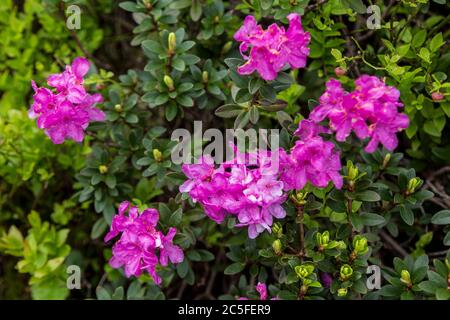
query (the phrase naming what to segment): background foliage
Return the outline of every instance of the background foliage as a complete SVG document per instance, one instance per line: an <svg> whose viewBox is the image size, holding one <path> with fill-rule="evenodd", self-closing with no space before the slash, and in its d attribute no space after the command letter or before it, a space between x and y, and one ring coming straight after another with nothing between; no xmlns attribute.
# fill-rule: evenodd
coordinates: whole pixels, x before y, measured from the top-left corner
<svg viewBox="0 0 450 320"><path fill-rule="evenodd" d="M450 7L445 1L369 1L338 0L322 1L259 0L237 1L205 0L69 1L5 0L0 6L0 298L86 298L111 299L217 298L255 297L254 286L258 281L267 282L271 295L286 299L378 299L450 299L448 288L450 231L450 168L450 109L448 73L450 62L448 46ZM366 73L384 77L387 83L399 88L411 125L402 135L398 153L389 154L383 149L371 155L363 153L357 140L341 145L347 185L353 187L342 190L308 188L287 204L288 218L275 225L272 233L250 241L245 230L235 228L233 218L219 225L206 218L200 207L178 192L178 187L185 178L170 160L170 134L176 128L185 128L192 132L193 120L203 120L203 128L281 128L282 146L287 148L293 145L292 133L298 122L315 106L328 78L335 77L336 66L346 71L339 79L348 87L358 75ZM53 145L26 115L31 97L30 78L40 82L79 55L86 55L95 65L86 83L103 93L108 121L90 126L89 137L81 144ZM162 268L163 283L160 289L146 276L129 280L106 263L112 252L102 241L118 203L129 198L141 207L157 207L162 227L176 226L179 231L175 241L185 250L186 259L175 268ZM264 24L287 22L286 15L292 12L301 13L304 28L312 34L311 51L306 69L281 73L275 81L268 83L255 76L239 76L235 70L242 61L232 37L247 14L251 14ZM382 290L367 292L365 271L368 264L381 265L383 272ZM65 25L65 10L70 3L82 7L81 30L69 31ZM80 265L82 272L82 289L69 291L65 285L66 265ZM367 29L368 4L378 4L381 10L381 29ZM329 290L318 286L322 273L332 274L334 279ZM298 240L298 224L305 228L304 244ZM362 236L369 240L367 249L356 241ZM445 95L439 102L431 96L436 91ZM300 246L304 246L304 255L298 255Z"/></svg>

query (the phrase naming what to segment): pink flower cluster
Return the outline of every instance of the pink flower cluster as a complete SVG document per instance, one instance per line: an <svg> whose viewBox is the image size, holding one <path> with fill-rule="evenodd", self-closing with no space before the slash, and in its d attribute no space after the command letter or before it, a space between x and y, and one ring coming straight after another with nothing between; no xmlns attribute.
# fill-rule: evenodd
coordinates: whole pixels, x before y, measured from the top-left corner
<svg viewBox="0 0 450 320"><path fill-rule="evenodd" d="M163 266L167 266L169 261L174 264L182 262L184 258L184 253L180 247L172 243L173 239L177 232L176 228L171 227L166 235L156 229L157 224L159 220L159 212L155 209L146 209L139 213L138 208L125 201L120 204L119 209L119 214L115 216L112 221L111 228L104 240L107 242L120 234L120 238L114 245L112 249L113 255L108 263L114 268L120 268L124 266L125 275L128 277L133 276L140 276L145 269L150 275L156 284L160 284L161 280L156 271L156 267L158 263ZM128 210L128 216L124 215ZM159 258L156 252L159 251Z"/></svg>
<svg viewBox="0 0 450 320"><path fill-rule="evenodd" d="M302 27L300 16L293 13L287 16L290 25L286 31L284 27L280 27L274 23L265 30L258 24L253 16L246 16L244 23L234 36L235 40L241 42L240 47L241 55L247 60L246 63L238 68L238 72L243 75L251 74L256 70L264 80L272 80L276 78L279 71L287 64L296 69L305 67L306 63L306 59L310 51L308 47L310 40L310 34L304 31ZM244 53L250 48L249 57Z"/></svg>
<svg viewBox="0 0 450 320"><path fill-rule="evenodd" d="M88 94L83 84L83 78L87 73L90 67L89 60L79 57L73 61L72 65L67 65L65 71L59 74L50 75L47 80L47 84L56 89L54 91L44 87L37 87L34 81L32 81L32 86L35 92L33 97L34 101L29 111L30 118L37 118L37 124L39 128L44 129L45 132L55 144L61 144L67 139L71 139L80 143L84 138L84 131L88 126L91 121L104 121L106 115L100 110L95 108L95 104L100 103L104 100L100 94Z"/></svg>
<svg viewBox="0 0 450 320"><path fill-rule="evenodd" d="M259 282L256 287L256 291L258 292L260 296L259 300L267 300L268 298L268 293L266 284ZM237 300L249 300L249 298L245 297L241 297ZM279 300L278 296L273 298L269 299L271 300Z"/></svg>
<svg viewBox="0 0 450 320"><path fill-rule="evenodd" d="M281 180L284 182L286 191L294 189L300 190L309 182L313 185L320 188L326 187L331 180L334 183L335 187L340 189L343 184L343 180L339 172L341 168L340 156L339 152L335 150L333 143L325 141L319 134L324 133L329 133L329 130L309 120L302 120L295 134L301 138L296 142L289 155L281 153L283 166L281 176Z"/></svg>
<svg viewBox="0 0 450 320"><path fill-rule="evenodd" d="M300 138L288 154L282 148L274 152L260 150L256 153L238 154L236 158L216 167L213 160L210 156L204 156L196 163L183 165L182 170L188 179L178 190L188 193L193 200L200 203L209 217L218 223L222 222L228 214L234 216L238 219L237 227L247 226L249 238L254 239L265 230L271 232L273 218L284 218L286 213L282 205L287 199L286 191L294 189L301 190L308 182L318 187L326 187L331 180L338 189L342 186L342 178L339 173L341 166L338 152L334 150L334 144L325 141L318 135L326 130L312 121L303 120L296 133Z"/></svg>
<svg viewBox="0 0 450 320"><path fill-rule="evenodd" d="M336 139L344 142L353 130L359 139L371 138L364 151L371 153L374 152L380 143L387 149L391 151L397 147L398 143L396 133L408 127L409 121L407 114L397 112L402 105L399 101L400 93L395 87L387 86L382 80L375 76L363 75L355 81L355 91L349 92L344 90L340 82L334 79L330 79L326 85L326 90L320 98L320 105L313 110L310 115L311 120L319 122L328 117L330 128L336 132Z"/></svg>
<svg viewBox="0 0 450 320"><path fill-rule="evenodd" d="M278 170L271 160L271 152L260 152L251 154L242 154L232 161L222 164L216 168L211 157L205 156L200 159L199 163L181 166L188 179L180 188L180 192L188 192L191 198L202 205L207 215L217 223L221 223L228 214L235 216L239 222L236 226L241 227L248 226L248 235L252 240L265 230L271 231L271 226L274 218L284 218L286 213L281 205L287 197L283 191L283 182L279 180ZM245 165L251 163L256 165Z"/></svg>

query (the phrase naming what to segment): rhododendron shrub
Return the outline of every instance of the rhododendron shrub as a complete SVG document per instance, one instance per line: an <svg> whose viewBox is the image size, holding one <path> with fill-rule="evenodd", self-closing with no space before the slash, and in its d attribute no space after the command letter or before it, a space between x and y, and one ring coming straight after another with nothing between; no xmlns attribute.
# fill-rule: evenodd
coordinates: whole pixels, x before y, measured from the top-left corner
<svg viewBox="0 0 450 320"><path fill-rule="evenodd" d="M361 1L262 1L186 0L78 1L25 1L7 1L0 5L0 257L0 298L25 299L219 299L261 301L276 300L408 300L449 299L450 194L449 86L448 22L443 1L371 1L382 13L381 29L369 28L370 21ZM81 27L69 29L64 14L73 3L81 8ZM18 30L23 16L26 32Z"/></svg>

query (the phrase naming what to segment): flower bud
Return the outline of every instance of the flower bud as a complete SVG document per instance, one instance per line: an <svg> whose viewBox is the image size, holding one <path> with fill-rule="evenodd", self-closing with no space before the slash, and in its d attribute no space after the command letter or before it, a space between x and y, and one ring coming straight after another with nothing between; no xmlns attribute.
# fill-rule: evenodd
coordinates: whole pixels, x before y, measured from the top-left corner
<svg viewBox="0 0 450 320"><path fill-rule="evenodd" d="M163 156L161 151L158 149L153 149L153 151L152 151L154 159L158 162L161 162L163 160Z"/></svg>
<svg viewBox="0 0 450 320"><path fill-rule="evenodd" d="M440 92L433 92L431 96L432 96L432 100L435 101L442 101L444 98L444 94L443 94Z"/></svg>
<svg viewBox="0 0 450 320"><path fill-rule="evenodd" d="M202 80L205 84L206 83L209 81L209 75L207 71L203 71L202 74Z"/></svg>
<svg viewBox="0 0 450 320"><path fill-rule="evenodd" d="M306 198L308 194L308 192L297 192L295 196L296 200L298 204L302 205L306 204Z"/></svg>
<svg viewBox="0 0 450 320"><path fill-rule="evenodd" d="M232 41L230 41L226 43L223 47L221 51L222 54L225 54L229 52L233 44Z"/></svg>
<svg viewBox="0 0 450 320"><path fill-rule="evenodd" d="M348 289L346 288L341 288L337 290L337 293L339 297L345 297L347 295L348 291Z"/></svg>
<svg viewBox="0 0 450 320"><path fill-rule="evenodd" d="M341 266L340 272L340 276L343 281L345 281L349 279L352 275L353 274L353 270L351 266L347 264L345 264Z"/></svg>
<svg viewBox="0 0 450 320"><path fill-rule="evenodd" d="M389 163L389 162L391 158L391 154L389 153L387 153L384 158L383 161L382 168L386 168Z"/></svg>
<svg viewBox="0 0 450 320"><path fill-rule="evenodd" d="M407 270L402 270L401 273L401 279L400 277L401 282L405 283L405 284L409 285L411 284L411 280L409 271Z"/></svg>
<svg viewBox="0 0 450 320"><path fill-rule="evenodd" d="M150 1L151 0L143 0L143 3L146 9L151 10L153 6L152 5Z"/></svg>
<svg viewBox="0 0 450 320"><path fill-rule="evenodd" d="M420 178L416 177L414 178L413 178L408 181L407 190L407 192L406 190L407 195L412 194L416 191L417 188L421 185L422 181Z"/></svg>
<svg viewBox="0 0 450 320"><path fill-rule="evenodd" d="M364 255L368 250L368 243L366 238L362 236L358 235L354 237L353 242L354 252L358 255Z"/></svg>
<svg viewBox="0 0 450 320"><path fill-rule="evenodd" d="M359 174L359 170L357 166L356 166L350 161L348 161L347 166L348 176L349 180L353 181L357 178Z"/></svg>
<svg viewBox="0 0 450 320"><path fill-rule="evenodd" d="M171 54L175 53L176 43L176 34L173 32L171 32L168 37L168 46L169 54Z"/></svg>
<svg viewBox="0 0 450 320"><path fill-rule="evenodd" d="M220 17L219 16L215 16L213 21L214 21L215 24L218 24L220 21Z"/></svg>
<svg viewBox="0 0 450 320"><path fill-rule="evenodd" d="M294 269L297 275L300 279L305 279L312 274L314 270L314 266L312 264L308 263L297 266Z"/></svg>
<svg viewBox="0 0 450 320"><path fill-rule="evenodd" d="M322 247L327 245L328 244L330 239L329 232L330 231L325 231L322 233L317 233L316 236L316 241L318 245Z"/></svg>
<svg viewBox="0 0 450 320"><path fill-rule="evenodd" d="M277 222L273 224L272 229L273 234L278 238L281 238L283 235L283 231L282 227L280 223Z"/></svg>
<svg viewBox="0 0 450 320"><path fill-rule="evenodd" d="M341 67L336 67L334 70L334 71L336 75L336 76L340 77L345 75L347 71L347 70Z"/></svg>
<svg viewBox="0 0 450 320"><path fill-rule="evenodd" d="M108 167L104 165L100 165L99 168L98 167L100 173L102 174L106 174L108 171Z"/></svg>
<svg viewBox="0 0 450 320"><path fill-rule="evenodd" d="M114 107L115 111L120 113L121 112L123 111L122 105L120 104L116 104Z"/></svg>
<svg viewBox="0 0 450 320"><path fill-rule="evenodd" d="M168 88L170 92L175 90L174 85L173 79L170 76L166 75L164 77L164 82Z"/></svg>
<svg viewBox="0 0 450 320"><path fill-rule="evenodd" d="M272 243L272 247L276 255L281 255L282 253L282 244L280 240L278 239L277 239Z"/></svg>

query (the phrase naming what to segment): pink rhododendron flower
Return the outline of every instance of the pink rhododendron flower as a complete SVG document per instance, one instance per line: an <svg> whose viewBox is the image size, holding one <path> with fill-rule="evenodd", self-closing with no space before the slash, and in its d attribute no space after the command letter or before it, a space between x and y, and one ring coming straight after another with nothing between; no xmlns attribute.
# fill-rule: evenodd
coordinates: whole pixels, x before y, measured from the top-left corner
<svg viewBox="0 0 450 320"><path fill-rule="evenodd" d="M279 180L279 172L272 167L272 153L260 151L252 154L239 154L236 158L217 167L214 166L212 158L207 156L200 159L199 163L181 166L188 179L180 188L180 192L188 192L193 201L200 203L209 217L219 224L229 215L234 216L238 219L237 227L248 227L248 234L251 239L255 238L266 229L270 233L274 217L280 219L285 217L286 213L281 205L286 199L283 182ZM277 157L273 158L278 161Z"/></svg>
<svg viewBox="0 0 450 320"><path fill-rule="evenodd" d="M71 139L80 143L84 138L84 132L91 121L105 121L105 114L94 106L98 103L100 103L104 100L100 94L88 94L83 83L83 78L87 73L90 67L89 61L85 58L79 57L74 60L72 65L66 66L65 71L59 74L50 75L47 80L47 84L56 89L53 91L47 88L39 88L32 80L32 86L35 92L33 97L34 101L29 111L30 118L37 118L37 124L39 128L44 129L45 132L55 144L61 144L67 139Z"/></svg>
<svg viewBox="0 0 450 320"><path fill-rule="evenodd" d="M253 16L246 16L244 23L234 36L235 40L241 42L240 47L241 55L247 60L245 64L237 68L239 74L246 75L257 71L264 80L272 80L277 77L277 73L283 69L286 64L295 69L306 67L306 59L310 51L308 47L310 40L310 34L304 31L301 24L301 20L299 15L292 13L286 17L289 21L289 26L287 30L274 23L265 30L258 24ZM250 49L249 57L245 53Z"/></svg>
<svg viewBox="0 0 450 320"><path fill-rule="evenodd" d="M268 292L266 284L259 282L256 287L256 291L258 292L260 296L259 300L267 300L268 298ZM237 300L249 300L249 298L245 297L241 297ZM279 300L278 296L273 298L269 299L271 300Z"/></svg>
<svg viewBox="0 0 450 320"><path fill-rule="evenodd" d="M176 228L170 228L166 236L156 228L159 220L159 212L155 209L146 209L139 213L138 207L132 206L126 201L120 204L119 209L119 213L113 218L110 230L105 237L106 242L120 235L119 239L114 245L112 251L113 255L108 263L114 268L119 268L124 267L126 277L141 275L144 270L148 272L156 284L160 285L161 279L155 270L159 263L162 266L167 266L170 262L174 264L181 263L184 259L184 254L182 250L179 246L173 244L173 239L177 232Z"/></svg>
<svg viewBox="0 0 450 320"><path fill-rule="evenodd" d="M309 120L302 120L295 134L301 138L296 142L289 155L285 156L283 170L281 175L281 179L285 185L285 189L289 190L293 189L300 190L309 182L313 185L320 188L326 187L331 180L337 188L341 188L343 184L342 176L339 173L341 165L339 152L335 150L333 143L325 141L319 134L327 131L326 129L316 124Z"/></svg>
<svg viewBox="0 0 450 320"><path fill-rule="evenodd" d="M326 90L320 98L320 105L313 110L310 115L310 119L316 122L320 122L326 118L329 119L329 127L336 132L336 139L339 141L344 141L353 131L359 139L371 138L365 149L366 152L374 152L380 142L387 149L391 151L397 147L398 143L396 133L407 128L409 123L408 115L398 112L398 108L403 105L399 102L400 92L394 87L388 86L380 79L374 76L363 75L355 81L355 90L349 93L343 89L339 81L330 78L326 86Z"/></svg>

